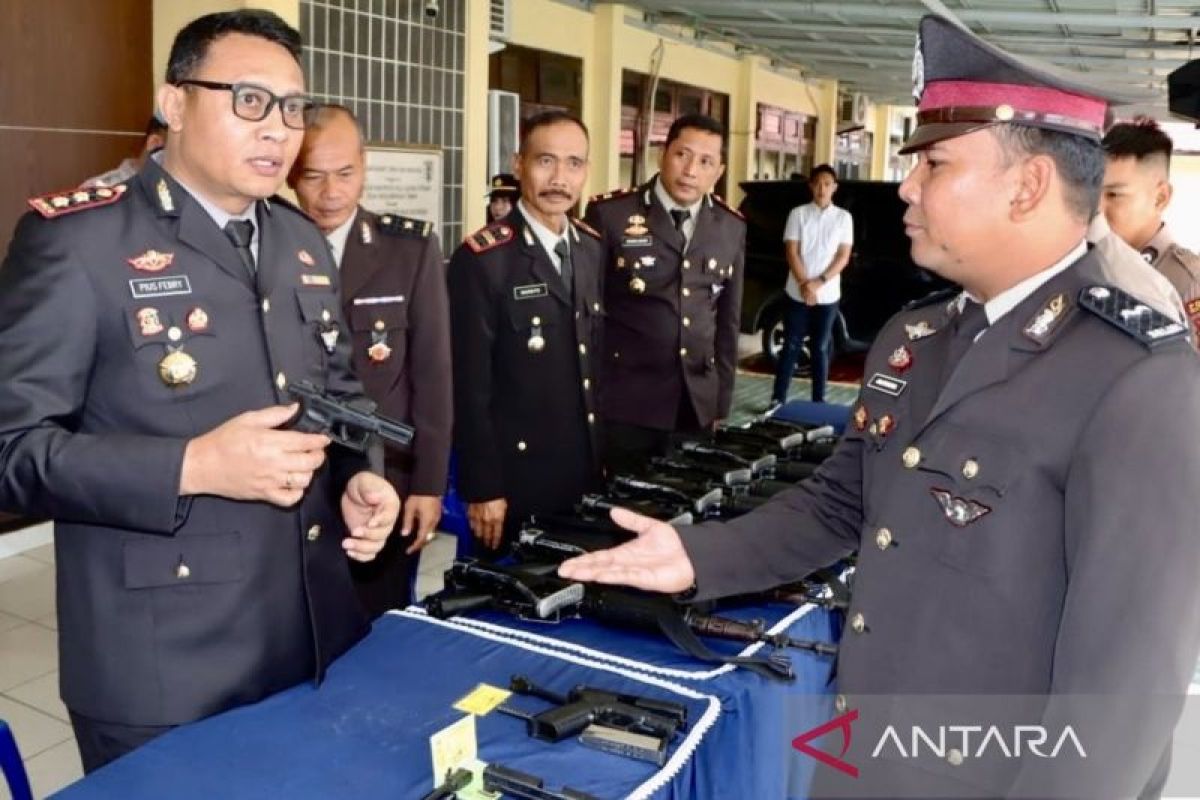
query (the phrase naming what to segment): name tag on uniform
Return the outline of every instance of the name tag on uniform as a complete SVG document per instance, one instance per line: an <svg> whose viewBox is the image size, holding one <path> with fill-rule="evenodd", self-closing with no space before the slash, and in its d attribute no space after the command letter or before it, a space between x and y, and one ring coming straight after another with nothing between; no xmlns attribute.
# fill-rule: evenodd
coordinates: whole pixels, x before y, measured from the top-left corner
<svg viewBox="0 0 1200 800"><path fill-rule="evenodd" d="M362 297L354 298L353 305L357 306L370 305L395 304L403 303L405 299L403 295L396 295L394 296L380 296Z"/></svg>
<svg viewBox="0 0 1200 800"><path fill-rule="evenodd" d="M627 247L650 247L653 243L653 237L648 235L647 236L627 237L623 237L621 241L622 246Z"/></svg>
<svg viewBox="0 0 1200 800"><path fill-rule="evenodd" d="M513 292L514 299L519 300L524 300L548 296L548 289L545 283L534 284L514 287Z"/></svg>
<svg viewBox="0 0 1200 800"><path fill-rule="evenodd" d="M331 286L331 280L329 276L320 274L314 274L304 273L300 275L302 285L309 286Z"/></svg>
<svg viewBox="0 0 1200 800"><path fill-rule="evenodd" d="M903 392L907 385L907 381L897 378L879 373L874 373L867 383L868 387L893 397L897 397Z"/></svg>
<svg viewBox="0 0 1200 800"><path fill-rule="evenodd" d="M192 293L189 278L185 275L156 278L131 279L129 282L133 299L138 299L179 295L187 295Z"/></svg>

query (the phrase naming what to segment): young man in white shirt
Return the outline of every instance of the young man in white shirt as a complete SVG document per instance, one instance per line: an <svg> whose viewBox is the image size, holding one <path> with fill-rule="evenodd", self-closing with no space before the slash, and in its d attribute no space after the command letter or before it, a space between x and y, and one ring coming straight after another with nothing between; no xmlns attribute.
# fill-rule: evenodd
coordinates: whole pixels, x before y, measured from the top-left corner
<svg viewBox="0 0 1200 800"><path fill-rule="evenodd" d="M849 212L832 204L832 198L837 189L836 173L827 163L814 168L809 180L813 201L792 209L786 224L784 237L789 273L786 285L785 342L778 361L769 413L786 402L788 389L805 336L809 338L812 388L811 397L814 402L823 402L831 352L831 334L840 296L840 273L848 265L853 239L853 224Z"/></svg>

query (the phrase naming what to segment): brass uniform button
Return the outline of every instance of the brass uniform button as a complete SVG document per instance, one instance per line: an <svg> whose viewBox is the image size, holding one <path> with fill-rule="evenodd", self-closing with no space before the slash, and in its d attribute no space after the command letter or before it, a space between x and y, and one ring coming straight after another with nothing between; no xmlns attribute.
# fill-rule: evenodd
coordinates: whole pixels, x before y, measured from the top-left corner
<svg viewBox="0 0 1200 800"><path fill-rule="evenodd" d="M518 441L517 446L518 451L524 452L527 448L526 442L522 440L523 441Z"/></svg>
<svg viewBox="0 0 1200 800"><path fill-rule="evenodd" d="M686 259L682 261L682 265L683 269L689 269L690 267L690 261Z"/></svg>
<svg viewBox="0 0 1200 800"><path fill-rule="evenodd" d="M689 327L690 325L690 318L686 317L683 317L682 322L685 327Z"/></svg>
<svg viewBox="0 0 1200 800"><path fill-rule="evenodd" d="M308 541L313 542L317 540L321 533L321 526L318 524L314 524L308 528L306 535Z"/></svg>
<svg viewBox="0 0 1200 800"><path fill-rule="evenodd" d="M682 294L685 298L690 296L690 289L686 287L682 289Z"/></svg>
<svg viewBox="0 0 1200 800"><path fill-rule="evenodd" d="M584 391L585 390L589 390L590 388L590 381L588 378L584 378L582 382Z"/></svg>
<svg viewBox="0 0 1200 800"><path fill-rule="evenodd" d="M277 373L276 380L276 385L279 390L283 391L287 385L287 381L285 373L281 371Z"/></svg>
<svg viewBox="0 0 1200 800"><path fill-rule="evenodd" d="M171 326L167 332L167 336L170 341L179 341L182 337L181 329L175 326Z"/></svg>
<svg viewBox="0 0 1200 800"><path fill-rule="evenodd" d="M589 424L594 424L595 420L595 416L594 413L588 413L587 418L588 425Z"/></svg>
<svg viewBox="0 0 1200 800"><path fill-rule="evenodd" d="M909 446L902 452L902 461L904 466L909 469L913 469L920 463L921 453L917 447L913 446Z"/></svg>
<svg viewBox="0 0 1200 800"><path fill-rule="evenodd" d="M176 575L177 579L186 579L190 577L190 567L181 561L178 565L176 571Z"/></svg>
<svg viewBox="0 0 1200 800"><path fill-rule="evenodd" d="M965 479L970 480L974 479L979 473L980 467L978 462L973 459L967 459L962 466L962 474Z"/></svg>
<svg viewBox="0 0 1200 800"><path fill-rule="evenodd" d="M601 311L601 307L599 302L595 302L594 304L593 302L593 310L595 313L599 313Z"/></svg>
<svg viewBox="0 0 1200 800"><path fill-rule="evenodd" d="M857 634L862 634L866 629L865 616L860 612L856 612L850 619L850 626L852 631Z"/></svg>
<svg viewBox="0 0 1200 800"><path fill-rule="evenodd" d="M269 313L270 309L270 302L269 298L265 298L262 300L261 307L263 314Z"/></svg>
<svg viewBox="0 0 1200 800"><path fill-rule="evenodd" d="M385 330L386 326L383 320L376 320L373 326L376 331L381 331Z"/></svg>
<svg viewBox="0 0 1200 800"><path fill-rule="evenodd" d="M681 357L686 357L688 352L688 351L686 347L682 347L679 352Z"/></svg>
<svg viewBox="0 0 1200 800"><path fill-rule="evenodd" d="M531 320L531 324L535 326L541 326L541 320L539 316L534 316Z"/></svg>
<svg viewBox="0 0 1200 800"><path fill-rule="evenodd" d="M886 551L893 541L892 533L887 527L880 527L876 533L875 540L878 549Z"/></svg>
<svg viewBox="0 0 1200 800"><path fill-rule="evenodd" d="M963 752L956 748L951 748L947 753L946 758L949 764L956 767L962 765L964 758Z"/></svg>
<svg viewBox="0 0 1200 800"><path fill-rule="evenodd" d="M847 700L844 694L838 694L835 698L834 705L836 712L840 714L845 712L847 705Z"/></svg>
<svg viewBox="0 0 1200 800"><path fill-rule="evenodd" d="M578 347L580 355L586 355L587 351L586 345L582 344L581 343Z"/></svg>

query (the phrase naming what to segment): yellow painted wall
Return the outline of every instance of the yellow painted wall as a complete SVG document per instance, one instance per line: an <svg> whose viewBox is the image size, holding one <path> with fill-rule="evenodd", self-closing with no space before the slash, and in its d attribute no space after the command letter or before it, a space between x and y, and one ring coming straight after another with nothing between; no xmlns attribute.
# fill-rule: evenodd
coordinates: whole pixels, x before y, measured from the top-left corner
<svg viewBox="0 0 1200 800"><path fill-rule="evenodd" d="M298 27L300 18L299 0L153 0L152 15L153 66L153 79L156 87L162 82L171 45L177 32L189 22L205 14L241 8L260 8L273 11L291 25Z"/></svg>
<svg viewBox="0 0 1200 800"><path fill-rule="evenodd" d="M613 188L618 183L621 78L624 70L650 74L654 49L661 43L664 49L659 75L664 79L699 86L730 96L729 164L731 202L739 202L741 193L736 184L749 174L754 152L753 143L758 103L766 103L820 117L816 146L817 161L830 159L833 148L836 82L829 81L806 83L770 70L759 57L739 55L728 47L714 45L719 52L629 23L627 6L602 3L589 12L549 0L524 0L514 3L510 44L583 58L583 117L592 135L592 167L587 192L594 193ZM480 79L486 85L486 64L480 77L468 64L467 83L473 87ZM472 14L486 14L486 5L472 2ZM468 182L487 180L482 171L468 177Z"/></svg>
<svg viewBox="0 0 1200 800"><path fill-rule="evenodd" d="M488 0L466 0L467 4L465 69L464 82L464 184L463 232L469 234L485 224L484 201L488 178L487 172L488 46L487 37L488 15ZM448 242L443 244L447 253L451 252L458 242Z"/></svg>

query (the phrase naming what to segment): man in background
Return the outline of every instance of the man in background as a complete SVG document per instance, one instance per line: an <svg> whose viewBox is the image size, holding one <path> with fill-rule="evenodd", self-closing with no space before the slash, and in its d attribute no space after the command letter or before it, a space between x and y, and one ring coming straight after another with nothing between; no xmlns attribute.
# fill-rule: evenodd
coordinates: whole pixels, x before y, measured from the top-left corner
<svg viewBox="0 0 1200 800"><path fill-rule="evenodd" d="M1111 127L1102 142L1107 156L1102 199L1102 209L1113 232L1141 253L1142 257L1169 280L1181 297L1194 334L1200 332L1200 257L1176 243L1162 217L1173 194L1169 173L1173 141L1152 119L1140 119L1131 123L1119 123Z"/></svg>
<svg viewBox="0 0 1200 800"><path fill-rule="evenodd" d="M602 318L599 239L593 230L568 216L577 203L588 173L589 136L581 120L554 110L527 119L514 169L522 194L509 216L468 236L453 255L449 266L455 399L454 439L457 455L459 492L467 503L467 516L472 532L484 547L493 551L514 537L521 522L532 513L567 511L597 485L599 475L594 365Z"/></svg>
<svg viewBox="0 0 1200 800"><path fill-rule="evenodd" d="M372 617L409 602L409 587L419 551L435 537L447 475L452 422L452 404L448 304L441 250L431 223L394 214L376 214L359 206L365 183L365 143L358 122L347 107L328 105L316 109L289 180L302 206L326 236L340 272L342 312L348 323L353 366L368 395L386 416L412 424L417 429L411 452L388 451L385 474L403 501L400 529L407 540L392 536L374 561L350 566L361 599Z"/></svg>
<svg viewBox="0 0 1200 800"><path fill-rule="evenodd" d="M111 187L127 181L136 175L147 157L153 152L164 146L166 140L167 128L155 112L148 120L137 156L125 159L116 168L88 179L81 184L79 188Z"/></svg>
<svg viewBox="0 0 1200 800"><path fill-rule="evenodd" d="M787 393L805 337L808 336L811 368L811 398L813 402L824 402L831 352L832 329L840 298L840 274L849 263L853 238L853 222L849 212L832 204L833 196L837 189L836 173L829 164L821 164L813 169L809 182L813 201L793 209L788 216L784 232L785 250L789 273L786 285L785 342L778 361L769 414L787 401Z"/></svg>
<svg viewBox="0 0 1200 800"><path fill-rule="evenodd" d="M706 115L684 115L671 124L661 157L659 173L639 188L592 197L584 218L603 236L604 256L605 325L601 403L605 426L605 467L610 473L634 470L651 456L665 454L673 432L698 432L729 416L736 370L746 226L742 216L711 192L724 172L725 131L722 125Z"/></svg>

